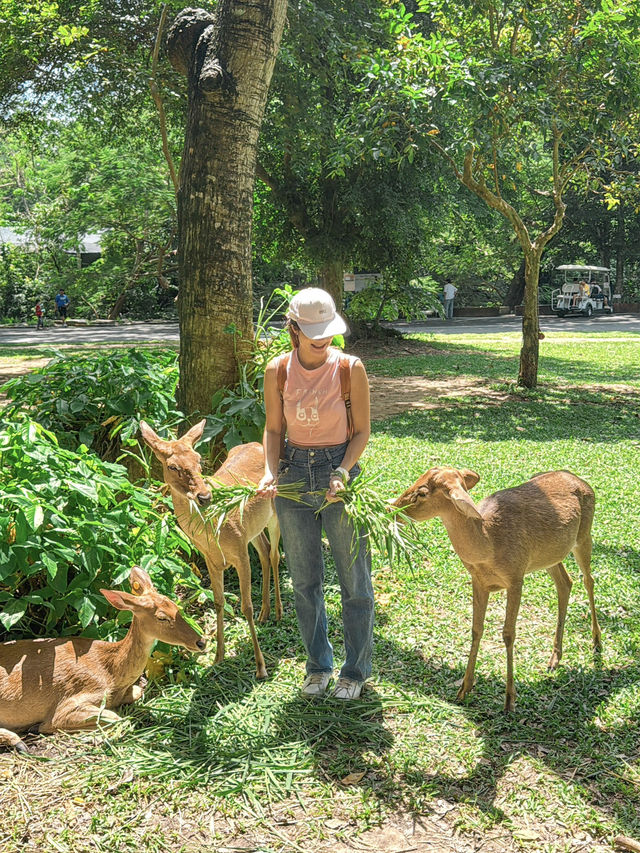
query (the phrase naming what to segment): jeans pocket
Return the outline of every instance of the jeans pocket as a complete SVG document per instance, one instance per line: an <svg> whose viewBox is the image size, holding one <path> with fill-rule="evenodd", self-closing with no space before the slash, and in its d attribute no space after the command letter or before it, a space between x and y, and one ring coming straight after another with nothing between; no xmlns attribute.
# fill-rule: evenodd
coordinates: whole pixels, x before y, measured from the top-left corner
<svg viewBox="0 0 640 853"><path fill-rule="evenodd" d="M288 473L290 468L290 464L288 461L280 460L278 466L277 475L278 479L286 477Z"/></svg>

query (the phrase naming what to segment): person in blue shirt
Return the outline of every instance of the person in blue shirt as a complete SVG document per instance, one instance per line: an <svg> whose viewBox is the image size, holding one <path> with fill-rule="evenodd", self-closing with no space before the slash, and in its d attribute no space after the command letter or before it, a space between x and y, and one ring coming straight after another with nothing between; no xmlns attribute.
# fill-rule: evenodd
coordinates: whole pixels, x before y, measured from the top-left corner
<svg viewBox="0 0 640 853"><path fill-rule="evenodd" d="M57 293L55 299L56 307L59 314L63 321L63 325L66 326L67 312L70 300L68 296L65 293L64 289L60 289L58 295Z"/></svg>

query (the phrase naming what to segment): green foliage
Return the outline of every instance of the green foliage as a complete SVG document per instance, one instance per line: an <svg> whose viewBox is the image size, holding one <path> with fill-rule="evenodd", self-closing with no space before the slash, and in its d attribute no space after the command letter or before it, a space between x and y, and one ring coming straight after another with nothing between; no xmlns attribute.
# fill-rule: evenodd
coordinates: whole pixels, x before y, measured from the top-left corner
<svg viewBox="0 0 640 853"><path fill-rule="evenodd" d="M14 636L40 636L52 634L72 634L82 630L86 636L111 636L116 628L113 618L103 622L110 610L99 589L119 586L127 577L134 563L146 569L161 592L171 593L177 580L196 591L199 587L188 565L177 554L191 551L188 541L177 527L171 510L155 493L131 485L123 466L102 462L82 444L75 453L60 446L54 435L26 416L0 422L0 626Z"/></svg>
<svg viewBox="0 0 640 853"><path fill-rule="evenodd" d="M353 319L367 321L394 320L402 317L411 320L424 318L428 310L441 313L442 305L437 296L442 287L429 276L422 276L407 283L390 281L386 277L372 281L362 290L354 294L349 301L347 311L348 316Z"/></svg>
<svg viewBox="0 0 640 853"><path fill-rule="evenodd" d="M239 366L239 381L234 388L222 388L213 395L211 410L203 435L204 442L214 439L221 440L228 450L239 444L254 441L262 441L266 415L264 401L264 373L268 362L290 348L290 337L286 330L276 332L271 325L274 320L284 313L293 295L293 289L288 285L283 288L276 288L266 301L261 301L255 328L255 337L250 343L250 357ZM226 331L237 339L238 332L235 327L229 327Z"/></svg>
<svg viewBox="0 0 640 853"><path fill-rule="evenodd" d="M62 446L74 449L81 443L92 449L103 459L116 462L124 447L134 445L140 418L165 427L175 426L183 416L175 407L174 395L178 379L177 356L172 350L148 352L143 350L131 349L104 355L72 356L60 354L45 367L12 380L2 387L11 401L5 414L10 417L27 408L31 417L45 428L56 433Z"/></svg>

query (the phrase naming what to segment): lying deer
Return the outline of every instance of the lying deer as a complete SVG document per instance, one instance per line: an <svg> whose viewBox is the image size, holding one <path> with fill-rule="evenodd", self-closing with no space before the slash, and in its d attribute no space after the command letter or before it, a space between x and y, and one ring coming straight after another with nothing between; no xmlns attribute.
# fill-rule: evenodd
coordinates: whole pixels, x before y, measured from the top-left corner
<svg viewBox="0 0 640 853"><path fill-rule="evenodd" d="M139 700L143 689L136 683L143 672L154 642L158 640L194 651L204 651L205 641L185 620L174 602L156 591L147 573L135 566L129 575L133 594L114 590L100 590L116 609L132 611L133 617L128 633L121 642L107 642L80 637L13 641L0 644L0 744L11 746L22 752L28 751L17 732L36 727L38 732L48 734L56 730L75 731L95 728L98 722L114 722L121 718L111 709Z"/></svg>
<svg viewBox="0 0 640 853"><path fill-rule="evenodd" d="M202 476L200 458L193 445L201 438L205 423L203 419L177 440L163 441L144 420L140 424L142 436L162 464L164 481L170 488L174 509L179 525L205 558L212 586L217 620L217 645L215 663L224 659L224 569L234 565L239 576L241 608L249 626L254 650L257 678L267 678L267 672L255 629L251 591L251 571L248 550L249 541L257 549L262 569L262 606L258 620L265 623L270 613L270 570L273 569L276 619L282 619L282 607L279 583L279 528L272 499L260 497L250 498L241 516L237 511L216 531L216 519L210 519L205 523L194 507L208 505L215 483L226 485L258 483L264 471L264 452L261 444L254 442L232 448L223 464L208 479ZM263 533L266 527L270 538Z"/></svg>
<svg viewBox="0 0 640 853"><path fill-rule="evenodd" d="M592 547L591 530L595 500L593 490L585 481L566 471L541 473L519 486L497 492L484 499L476 506L468 492L479 480L479 475L470 470L441 467L430 469L393 502L415 521L438 517L442 519L454 548L472 577L473 595L472 644L465 675L457 697L461 701L472 689L477 652L482 635L489 592L507 589L507 603L503 634L507 655L507 676L505 710L513 710L516 696L513 675L513 646L524 575L544 568L555 582L558 599L558 620L549 668L554 670L561 658L564 624L572 582L561 561L572 551L580 568L589 598L593 644L596 649L600 647L601 633L595 610L593 580L590 569Z"/></svg>

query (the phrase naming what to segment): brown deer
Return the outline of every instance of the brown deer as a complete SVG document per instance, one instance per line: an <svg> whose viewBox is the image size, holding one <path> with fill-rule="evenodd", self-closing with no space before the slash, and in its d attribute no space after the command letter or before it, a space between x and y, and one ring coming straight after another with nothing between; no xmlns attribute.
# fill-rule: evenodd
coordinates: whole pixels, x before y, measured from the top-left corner
<svg viewBox="0 0 640 853"><path fill-rule="evenodd" d="M555 583L558 599L558 620L549 668L554 670L562 656L562 643L565 619L572 582L561 561L572 551L581 570L590 605L593 648L600 648L601 634L595 610L593 580L590 569L592 549L591 529L595 503L594 492L586 482L568 471L556 471L539 474L519 486L497 492L485 498L476 506L468 492L480 479L472 470L438 466L429 470L393 502L415 521L441 517L454 548L472 577L473 595L472 643L466 671L457 697L460 701L472 690L477 653L482 634L489 592L506 589L507 599L503 636L507 654L507 676L505 710L513 710L516 696L513 675L513 647L524 576L534 571L545 569Z"/></svg>
<svg viewBox="0 0 640 853"><path fill-rule="evenodd" d="M113 722L121 719L112 709L138 700L142 695L142 687L136 684L143 672L154 642L158 640L197 652L205 650L205 641L185 620L174 602L156 591L148 574L138 566L131 569L130 582L134 594L113 590L100 590L116 609L132 611L133 617L128 633L121 642L108 642L79 637L52 639L22 640L0 644L0 743L26 753L27 747L17 733L36 727L38 732L48 734L56 730L75 731L95 728L98 722Z"/></svg>
<svg viewBox="0 0 640 853"><path fill-rule="evenodd" d="M267 672L255 629L251 591L251 572L247 543L252 543L258 553L262 569L262 605L258 620L265 623L270 613L270 570L273 569L276 619L282 619L282 607L279 583L279 528L272 499L262 497L250 498L241 516L237 511L217 531L215 519L205 522L193 507L208 505L216 483L227 485L252 483L257 485L264 471L264 452L261 444L254 442L232 448L223 464L209 477L202 477L201 456L194 449L194 445L201 437L206 421L202 420L179 439L166 441L160 438L146 422L140 422L142 436L162 464L164 481L170 488L175 513L180 527L204 556L211 581L217 620L217 644L215 662L220 663L224 657L224 570L229 566L235 566L239 577L241 608L249 626L254 650L257 678L267 678ZM266 527L270 538L263 533Z"/></svg>

